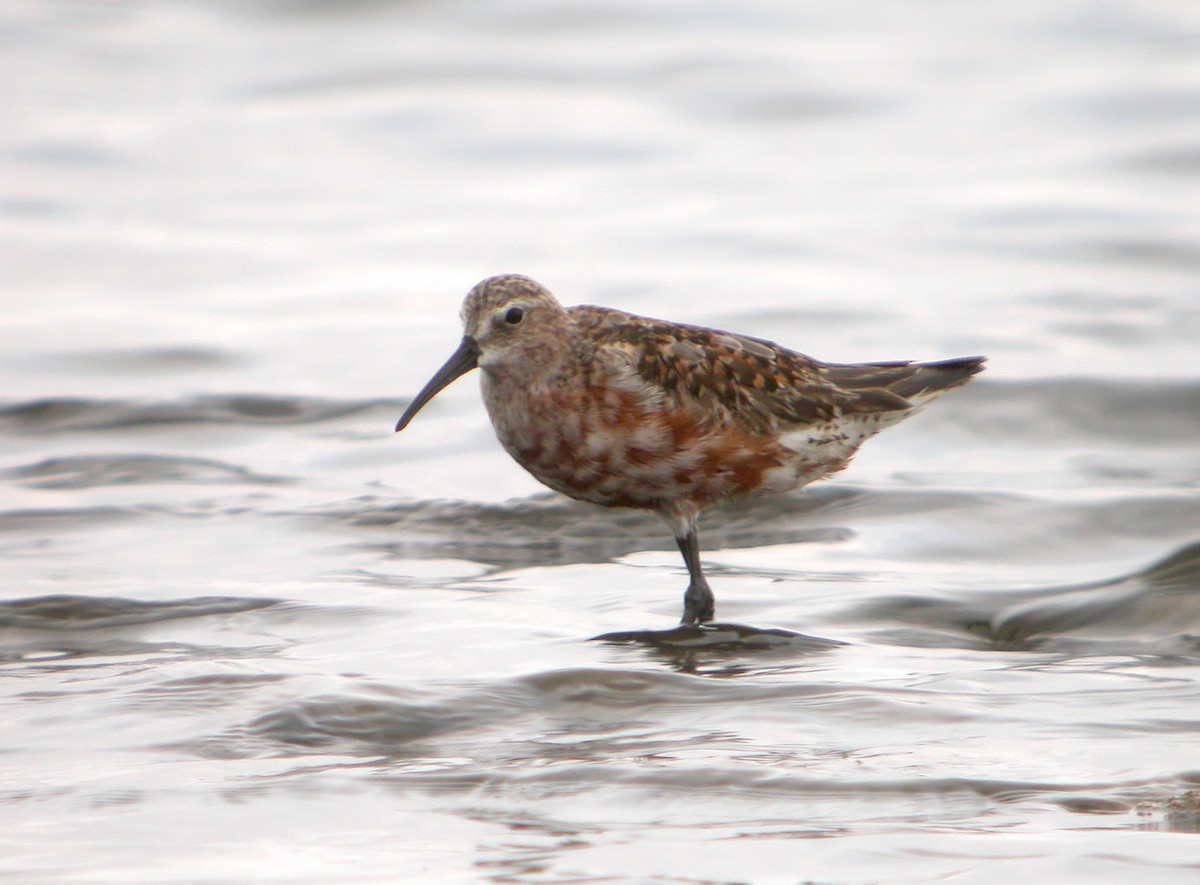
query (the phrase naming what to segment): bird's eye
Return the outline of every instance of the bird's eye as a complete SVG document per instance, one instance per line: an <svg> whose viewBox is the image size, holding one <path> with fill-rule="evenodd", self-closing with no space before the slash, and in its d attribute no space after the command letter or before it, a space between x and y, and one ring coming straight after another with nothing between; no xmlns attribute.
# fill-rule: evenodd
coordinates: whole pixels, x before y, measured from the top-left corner
<svg viewBox="0 0 1200 885"><path fill-rule="evenodd" d="M512 325L516 325L520 323L524 316L524 312L522 308L518 307L509 308L504 317L505 323Z"/></svg>

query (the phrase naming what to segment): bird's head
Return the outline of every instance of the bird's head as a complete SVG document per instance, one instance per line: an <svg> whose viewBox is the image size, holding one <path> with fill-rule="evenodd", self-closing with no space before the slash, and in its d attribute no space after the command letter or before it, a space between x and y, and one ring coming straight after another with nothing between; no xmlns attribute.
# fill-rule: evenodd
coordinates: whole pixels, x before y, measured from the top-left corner
<svg viewBox="0 0 1200 885"><path fill-rule="evenodd" d="M419 410L450 383L475 368L498 375L521 375L531 370L545 368L547 354L554 353L569 323L567 312L548 290L530 278L513 273L486 278L472 288L463 303L460 314L463 323L464 335L456 351L413 399L395 427L397 431L404 429Z"/></svg>

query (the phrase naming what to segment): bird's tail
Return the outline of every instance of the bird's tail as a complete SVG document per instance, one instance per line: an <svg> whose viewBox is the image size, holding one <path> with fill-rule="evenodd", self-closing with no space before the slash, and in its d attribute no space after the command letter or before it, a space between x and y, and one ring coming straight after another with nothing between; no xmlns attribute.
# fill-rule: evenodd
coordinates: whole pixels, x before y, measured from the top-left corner
<svg viewBox="0 0 1200 885"><path fill-rule="evenodd" d="M944 392L967 383L972 377L982 371L986 358L981 356L972 356L929 362L904 361L855 364L835 364L826 366L826 377L840 388L864 394L890 394L908 402L912 406L920 406Z"/></svg>

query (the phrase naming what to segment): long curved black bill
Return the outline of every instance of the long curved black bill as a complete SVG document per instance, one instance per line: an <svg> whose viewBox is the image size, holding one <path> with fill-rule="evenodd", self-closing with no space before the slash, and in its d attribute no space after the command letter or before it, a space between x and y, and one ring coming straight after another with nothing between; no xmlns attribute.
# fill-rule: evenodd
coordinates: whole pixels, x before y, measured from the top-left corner
<svg viewBox="0 0 1200 885"><path fill-rule="evenodd" d="M477 367L480 349L475 339L469 336L464 336L457 350L435 374L410 403L395 427L396 432L403 430L420 409L442 390L459 377Z"/></svg>

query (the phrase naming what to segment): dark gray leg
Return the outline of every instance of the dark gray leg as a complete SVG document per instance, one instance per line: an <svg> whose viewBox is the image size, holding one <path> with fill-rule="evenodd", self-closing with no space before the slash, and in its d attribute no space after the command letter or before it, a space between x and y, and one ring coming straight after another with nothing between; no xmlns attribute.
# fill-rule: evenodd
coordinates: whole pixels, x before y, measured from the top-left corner
<svg viewBox="0 0 1200 885"><path fill-rule="evenodd" d="M681 623L688 625L695 625L713 620L715 612L715 600L704 576L699 557L699 545L697 532L694 526L690 526L685 535L676 536L677 543L682 554L689 573L690 581L684 596L684 608Z"/></svg>

